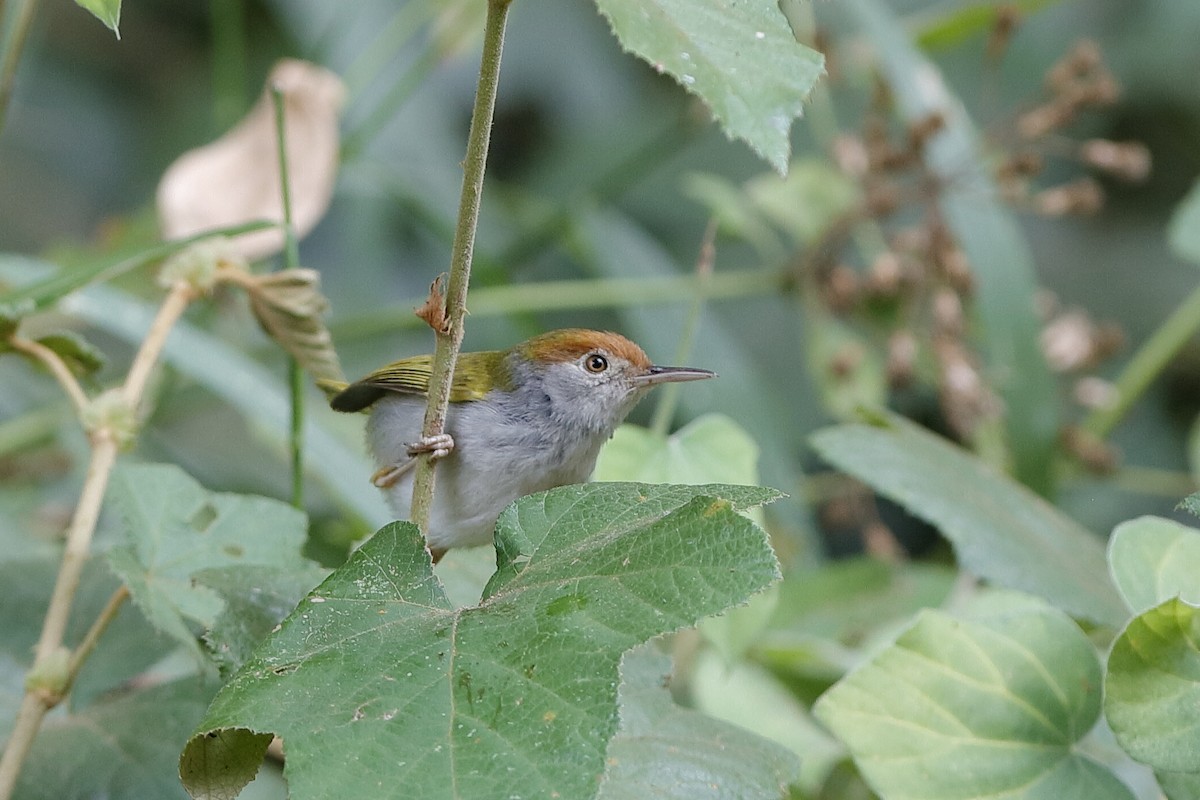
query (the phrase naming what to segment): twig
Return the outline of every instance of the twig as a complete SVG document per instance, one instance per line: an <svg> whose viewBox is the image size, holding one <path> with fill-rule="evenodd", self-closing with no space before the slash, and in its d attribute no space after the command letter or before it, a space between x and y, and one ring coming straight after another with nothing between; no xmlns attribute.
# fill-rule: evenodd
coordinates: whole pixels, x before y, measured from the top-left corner
<svg viewBox="0 0 1200 800"><path fill-rule="evenodd" d="M130 595L128 587L123 583L116 589L79 644L72 653L68 667L68 680L66 691L70 689L87 659L103 634L119 612L123 605Z"/></svg>
<svg viewBox="0 0 1200 800"><path fill-rule="evenodd" d="M39 361L48 368L70 399L77 414L83 411L89 401L75 377L60 356L50 348L36 341L13 336L9 339L9 343L14 349L27 355Z"/></svg>
<svg viewBox="0 0 1200 800"><path fill-rule="evenodd" d="M86 563L99 514L119 448L121 433L109 422L101 421L88 433L92 448L84 485L68 532L61 563L29 675L44 678L53 671L54 662L61 657L64 637L75 595ZM5 750L0 759L0 800L10 799L22 765L30 750L42 720L49 709L59 702L86 656L77 653L70 657L63 675L50 687L27 685L24 697ZM164 346L169 333L196 293L190 284L179 281L170 288L134 359L120 394L130 411L135 412L140 404L150 373ZM119 607L121 600L115 595L80 645L89 651Z"/></svg>
<svg viewBox="0 0 1200 800"><path fill-rule="evenodd" d="M282 225L285 243L284 264L287 269L299 269L298 242L294 230L286 141L285 95L280 86L274 85L271 89L274 111L283 214ZM304 378L303 371L295 357L288 357L291 409L290 446L292 477L292 506L303 511L304 473L303 463L304 427Z"/></svg>
<svg viewBox="0 0 1200 800"><path fill-rule="evenodd" d="M485 168L498 84L505 26L510 0L488 0L480 74L468 140L458 218L454 239L447 293L448 333L437 332L423 433L426 437L443 432L447 415L454 368L463 337L467 292ZM414 481L411 517L424 533L428 531L434 488L433 464L427 455L418 460Z"/></svg>
<svg viewBox="0 0 1200 800"><path fill-rule="evenodd" d="M30 28L35 15L38 0L22 0L15 14L12 33L8 38L8 45L3 54L3 59L0 63L0 131L3 131L9 104L11 100L17 67Z"/></svg>
<svg viewBox="0 0 1200 800"><path fill-rule="evenodd" d="M1088 432L1104 439L1122 419L1176 353L1200 327L1200 288L1198 286L1156 330L1149 340L1144 343L1128 362L1115 382L1116 400L1112 405L1095 411L1084 420L1082 427Z"/></svg>

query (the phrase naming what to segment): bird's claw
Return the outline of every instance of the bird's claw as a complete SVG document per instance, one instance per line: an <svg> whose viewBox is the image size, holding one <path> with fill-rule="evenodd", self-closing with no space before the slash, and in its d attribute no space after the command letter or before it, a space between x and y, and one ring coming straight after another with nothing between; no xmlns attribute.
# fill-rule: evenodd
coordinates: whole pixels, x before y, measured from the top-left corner
<svg viewBox="0 0 1200 800"><path fill-rule="evenodd" d="M428 453L431 460L443 458L449 455L455 447L454 438L449 434L443 433L438 435L422 437L418 442L408 443L408 456L415 457L423 453Z"/></svg>
<svg viewBox="0 0 1200 800"><path fill-rule="evenodd" d="M431 459L437 459L446 457L452 452L455 446L453 438L450 434L443 433L436 436L424 437L416 442L407 444L407 453L410 459L400 464L389 464L378 469L371 477L372 484L378 488L385 489L392 487L402 479L416 464L415 458L423 453L428 453Z"/></svg>

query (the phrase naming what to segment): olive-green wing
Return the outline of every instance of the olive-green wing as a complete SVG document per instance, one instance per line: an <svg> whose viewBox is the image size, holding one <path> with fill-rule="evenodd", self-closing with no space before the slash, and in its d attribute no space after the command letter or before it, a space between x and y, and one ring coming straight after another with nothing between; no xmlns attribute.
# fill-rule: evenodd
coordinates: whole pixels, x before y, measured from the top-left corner
<svg viewBox="0 0 1200 800"><path fill-rule="evenodd" d="M432 357L426 354L398 360L375 371L356 382L342 387L330 381L320 384L327 393L332 394L330 405L335 410L345 412L362 411L389 393L424 396L427 392L431 373ZM471 388L470 374L457 370L451 390L451 402L463 402L481 399L485 392Z"/></svg>

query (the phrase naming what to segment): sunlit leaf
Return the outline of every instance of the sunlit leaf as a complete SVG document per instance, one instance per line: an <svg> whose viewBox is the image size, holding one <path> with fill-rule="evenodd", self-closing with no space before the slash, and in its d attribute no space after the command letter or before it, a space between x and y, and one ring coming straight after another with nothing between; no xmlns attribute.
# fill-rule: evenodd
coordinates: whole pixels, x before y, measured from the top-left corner
<svg viewBox="0 0 1200 800"><path fill-rule="evenodd" d="M803 102L825 68L822 54L798 43L774 0L739 0L717 3L706 0L596 0L597 6L610 23L623 47L648 62L657 72L666 73L704 101L729 136L745 141L781 174L787 172L790 149L789 134L792 121L801 114Z"/></svg>
<svg viewBox="0 0 1200 800"><path fill-rule="evenodd" d="M1072 620L1041 603L1041 608L1018 610L972 620L956 618L940 611L926 611L889 647L829 690L815 705L816 717L847 744L863 776L883 800L967 800L971 798L1021 798L1031 800L1132 800L1132 793L1109 771L1072 750L1097 719L1100 708L1100 667L1091 643Z"/></svg>
<svg viewBox="0 0 1200 800"><path fill-rule="evenodd" d="M1105 714L1121 746L1136 759L1156 769L1171 772L1200 772L1197 756L1200 749L1200 667L1200 609L1177 598L1172 598L1134 618L1114 644L1109 658L1105 686Z"/></svg>
<svg viewBox="0 0 1200 800"><path fill-rule="evenodd" d="M1170 598L1178 597L1192 604L1200 604L1200 583L1196 580L1200 572L1200 530L1163 518L1147 516L1119 524L1110 539L1108 556L1114 581L1131 610L1138 615Z"/></svg>
<svg viewBox="0 0 1200 800"><path fill-rule="evenodd" d="M421 533L409 522L387 525L319 586L258 650L217 697L182 758L189 792L204 798L250 779L270 732L283 736L287 753L286 776L292 798L402 796L428 798L524 796L586 798L595 793L608 741L616 728L618 664L622 653L644 640L740 602L775 579L778 569L763 532L735 510L778 497L772 490L726 486L687 487L589 483L522 498L504 512L497 525L498 568L477 607L454 609L435 580Z"/></svg>

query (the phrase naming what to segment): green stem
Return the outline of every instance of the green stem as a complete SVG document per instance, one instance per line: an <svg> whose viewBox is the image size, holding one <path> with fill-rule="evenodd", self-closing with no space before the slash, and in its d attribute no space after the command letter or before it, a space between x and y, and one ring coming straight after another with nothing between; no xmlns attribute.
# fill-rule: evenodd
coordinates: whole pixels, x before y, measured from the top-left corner
<svg viewBox="0 0 1200 800"><path fill-rule="evenodd" d="M218 129L224 130L232 126L245 108L246 40L242 0L214 0L212 4L213 70L214 116Z"/></svg>
<svg viewBox="0 0 1200 800"><path fill-rule="evenodd" d="M730 299L762 295L774 295L787 288L791 279L778 269L762 268L715 273L705 279L693 274L651 278L597 279L554 281L473 289L471 296L471 313L473 317L504 316L525 312L600 308L627 308L649 305L673 305L694 294L701 281L705 284L704 297L708 300ZM418 307L424 298L400 303L385 309L340 318L331 325L337 339L365 339L394 331L398 328L413 328L423 323L414 316L401 313L397 310Z"/></svg>
<svg viewBox="0 0 1200 800"><path fill-rule="evenodd" d="M701 315L707 299L707 288L712 277L715 258L714 240L716 228L715 221L710 221L704 234L694 273L696 278L692 298L680 337L680 342L675 355L675 364L685 364L689 358ZM668 433L678 405L681 386L677 384L668 384L662 390L651 421L650 429L656 436L665 438Z"/></svg>
<svg viewBox="0 0 1200 800"><path fill-rule="evenodd" d="M1116 381L1116 400L1111 406L1094 411L1083 423L1084 430L1101 438L1105 438L1122 419L1173 357L1200 327L1200 287L1197 287L1161 325L1131 358Z"/></svg>
<svg viewBox="0 0 1200 800"><path fill-rule="evenodd" d="M285 243L284 254L284 264L287 269L299 269L298 242L294 232L286 139L285 96L283 91L278 85L271 88L274 110L278 160L283 211L282 229ZM304 444L303 430L304 424L304 377L302 369L294 357L288 356L291 413L289 442L292 483L291 501L293 506L300 510L304 509L304 473L303 466Z"/></svg>
<svg viewBox="0 0 1200 800"><path fill-rule="evenodd" d="M2 132L6 121L7 113L13 90L16 72L22 51L37 9L37 0L24 0L17 6L11 34L8 38L0 65L0 132Z"/></svg>
<svg viewBox="0 0 1200 800"><path fill-rule="evenodd" d="M488 0L480 73L464 163L464 175L447 288L446 305L447 331L437 331L423 432L426 437L442 433L446 421L454 368L463 337L466 311L466 300L486 162L498 85L505 26L511 0ZM434 489L433 462L425 455L418 461L414 481L411 517L424 533L428 532Z"/></svg>

